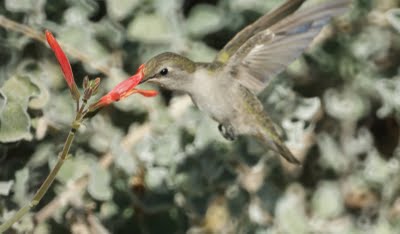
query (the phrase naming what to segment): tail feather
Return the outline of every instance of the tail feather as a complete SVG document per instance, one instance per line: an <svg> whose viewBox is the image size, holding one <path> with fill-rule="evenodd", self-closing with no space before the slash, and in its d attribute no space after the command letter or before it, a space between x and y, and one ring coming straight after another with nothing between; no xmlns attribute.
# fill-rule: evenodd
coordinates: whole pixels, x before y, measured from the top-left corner
<svg viewBox="0 0 400 234"><path fill-rule="evenodd" d="M289 162L295 164L300 165L301 163L291 152L288 148L284 143L282 139L277 132L273 124L272 120L270 120L266 114L262 115L261 122L262 122L262 126L258 131L258 138L266 145L267 145L273 150L279 154Z"/></svg>
<svg viewBox="0 0 400 234"><path fill-rule="evenodd" d="M287 147L282 141L276 142L275 140L274 144L276 148L276 151L289 162L295 164L299 165L301 164L299 160L295 157Z"/></svg>

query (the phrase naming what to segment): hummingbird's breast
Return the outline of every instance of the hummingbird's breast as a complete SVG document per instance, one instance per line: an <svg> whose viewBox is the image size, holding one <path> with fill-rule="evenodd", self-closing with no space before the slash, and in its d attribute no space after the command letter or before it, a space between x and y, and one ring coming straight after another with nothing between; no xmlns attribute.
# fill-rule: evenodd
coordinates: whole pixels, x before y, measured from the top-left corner
<svg viewBox="0 0 400 234"><path fill-rule="evenodd" d="M234 81L234 79L229 79L220 76L223 75L218 72L212 73L204 69L200 69L194 73L194 80L192 89L189 93L193 101L198 108L209 115L215 120L220 123L233 120L240 112L240 102L241 98L240 91L240 84Z"/></svg>

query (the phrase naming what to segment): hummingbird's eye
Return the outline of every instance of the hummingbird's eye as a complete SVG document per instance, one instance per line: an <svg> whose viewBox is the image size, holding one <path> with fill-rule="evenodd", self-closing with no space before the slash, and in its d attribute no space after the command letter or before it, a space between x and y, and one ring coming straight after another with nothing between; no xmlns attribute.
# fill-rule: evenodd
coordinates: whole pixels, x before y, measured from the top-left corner
<svg viewBox="0 0 400 234"><path fill-rule="evenodd" d="M168 74L168 69L167 68L163 68L160 72L161 75L164 76Z"/></svg>

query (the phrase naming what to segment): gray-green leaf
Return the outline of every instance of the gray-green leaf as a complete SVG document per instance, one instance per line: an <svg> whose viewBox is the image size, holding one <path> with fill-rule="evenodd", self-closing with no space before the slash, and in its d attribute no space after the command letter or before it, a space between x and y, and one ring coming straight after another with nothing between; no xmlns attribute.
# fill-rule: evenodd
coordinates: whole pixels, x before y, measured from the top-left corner
<svg viewBox="0 0 400 234"><path fill-rule="evenodd" d="M33 96L37 96L39 92L39 88L30 81L29 77L25 76L14 76L5 82L0 91L4 95L3 99L5 103L4 107L0 111L0 142L13 142L21 140L29 140L33 137L30 132L31 120L27 112L29 99Z"/></svg>

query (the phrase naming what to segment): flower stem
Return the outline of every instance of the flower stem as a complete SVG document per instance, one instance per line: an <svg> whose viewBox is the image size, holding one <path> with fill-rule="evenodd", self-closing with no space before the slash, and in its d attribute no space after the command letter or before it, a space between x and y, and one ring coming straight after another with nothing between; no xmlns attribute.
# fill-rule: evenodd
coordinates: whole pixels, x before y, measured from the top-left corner
<svg viewBox="0 0 400 234"><path fill-rule="evenodd" d="M64 144L64 146L56 164L51 171L39 189L34 196L30 203L24 206L19 210L8 220L4 223L0 225L0 233L4 232L8 229L15 223L19 221L25 214L29 212L29 210L36 206L41 200L48 190L54 181L56 176L64 162L67 158L69 151L75 136L75 134L79 127L82 120L81 115L79 111L72 125L72 127Z"/></svg>

